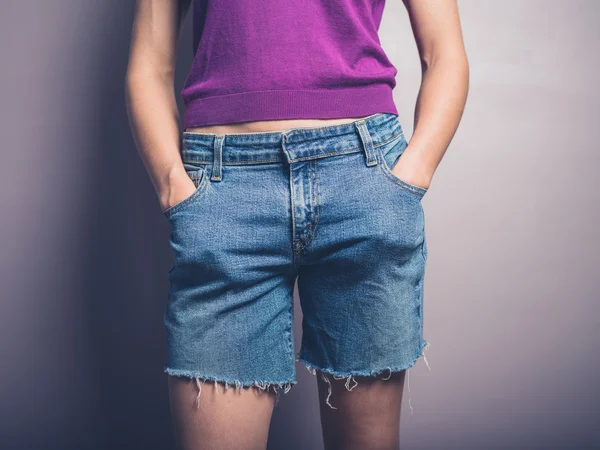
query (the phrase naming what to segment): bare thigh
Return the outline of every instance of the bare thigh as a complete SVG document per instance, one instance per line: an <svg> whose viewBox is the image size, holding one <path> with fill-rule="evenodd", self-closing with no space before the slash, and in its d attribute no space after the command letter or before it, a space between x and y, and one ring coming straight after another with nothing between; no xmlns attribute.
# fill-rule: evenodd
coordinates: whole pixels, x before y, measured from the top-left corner
<svg viewBox="0 0 600 450"><path fill-rule="evenodd" d="M321 373L317 372L320 411L323 437L326 450L357 450L361 449L378 450L399 450L400 417L403 389L406 370L394 372L387 380L389 374L368 377L368 376L355 377L356 385L351 381L349 387L350 391L345 387L346 379L336 379L329 375L327 377L331 384L331 395L329 395L329 385L322 377ZM333 409L327 403L327 397L330 404L337 409Z"/></svg>
<svg viewBox="0 0 600 450"><path fill-rule="evenodd" d="M198 397L199 390L195 380L190 378L168 375L169 400L175 434L179 449L185 450L266 450L270 422L275 402L275 392L249 387L239 390L231 386L227 389L219 382L216 388L214 382L201 381L200 397Z"/></svg>

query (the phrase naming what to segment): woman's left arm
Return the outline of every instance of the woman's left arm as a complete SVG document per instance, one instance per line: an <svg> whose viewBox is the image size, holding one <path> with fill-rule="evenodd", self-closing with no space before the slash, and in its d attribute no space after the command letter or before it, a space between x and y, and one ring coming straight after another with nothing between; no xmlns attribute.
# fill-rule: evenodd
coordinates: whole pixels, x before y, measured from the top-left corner
<svg viewBox="0 0 600 450"><path fill-rule="evenodd" d="M403 0L408 12L421 61L422 71L422 80L416 104L414 131L409 144L392 170L395 175L409 183L428 189L433 175L454 135L462 116L467 96L469 81L469 65L464 46L458 8L456 0Z"/></svg>

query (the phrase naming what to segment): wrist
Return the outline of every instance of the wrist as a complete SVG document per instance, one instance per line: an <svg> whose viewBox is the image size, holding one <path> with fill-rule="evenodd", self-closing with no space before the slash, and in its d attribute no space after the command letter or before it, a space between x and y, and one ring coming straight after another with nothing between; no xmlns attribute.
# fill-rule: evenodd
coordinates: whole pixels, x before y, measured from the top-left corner
<svg viewBox="0 0 600 450"><path fill-rule="evenodd" d="M157 189L159 192L164 190L168 190L172 184L178 181L182 175L186 173L185 168L181 162L162 171L157 180Z"/></svg>
<svg viewBox="0 0 600 450"><path fill-rule="evenodd" d="M435 168L430 164L417 152L409 151L410 145L403 153L392 171L395 175L411 184L421 187L425 189L429 189Z"/></svg>
<svg viewBox="0 0 600 450"><path fill-rule="evenodd" d="M161 204L166 204L169 200L172 192L181 181L188 177L182 162L170 168L162 174L157 183L157 193Z"/></svg>

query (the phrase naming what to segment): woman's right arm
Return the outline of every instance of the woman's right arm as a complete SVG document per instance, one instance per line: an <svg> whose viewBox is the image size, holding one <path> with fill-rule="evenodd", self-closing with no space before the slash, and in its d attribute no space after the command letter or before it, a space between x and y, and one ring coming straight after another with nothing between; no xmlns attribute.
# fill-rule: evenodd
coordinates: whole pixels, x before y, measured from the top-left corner
<svg viewBox="0 0 600 450"><path fill-rule="evenodd" d="M133 135L138 151L151 178L163 210L192 194L195 189L194 184L185 171L179 150L180 142L179 116L174 89L174 75L177 43L183 22L188 12L191 0L137 0L130 47L130 51L126 75L126 104Z"/></svg>

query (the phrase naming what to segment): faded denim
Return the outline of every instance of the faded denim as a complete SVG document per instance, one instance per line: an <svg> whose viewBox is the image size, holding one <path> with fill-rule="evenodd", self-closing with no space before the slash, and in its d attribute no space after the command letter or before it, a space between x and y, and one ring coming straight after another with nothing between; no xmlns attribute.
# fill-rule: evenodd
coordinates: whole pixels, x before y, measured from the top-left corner
<svg viewBox="0 0 600 450"><path fill-rule="evenodd" d="M166 373L194 378L201 391L201 381L239 389L250 386L288 392L296 382L295 361L301 361L315 376L317 370L332 389L328 377L347 378L346 388L350 390L357 384L356 376L386 375L412 366L430 345L423 337L423 285L427 253L423 207L421 201L427 190L403 181L390 171L408 145L397 116L388 112L337 125L291 128L283 131L225 134L182 132L182 159L187 172L198 188L192 195L163 212L171 225L170 244L175 261L169 273L170 289L164 319L167 335ZM293 288L297 278L303 317L301 351L294 355Z"/></svg>

